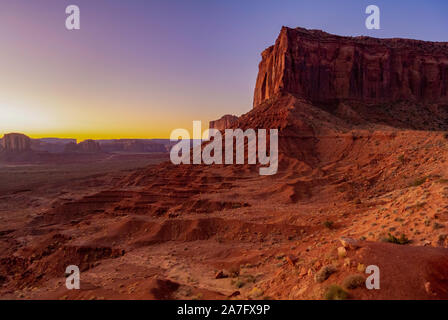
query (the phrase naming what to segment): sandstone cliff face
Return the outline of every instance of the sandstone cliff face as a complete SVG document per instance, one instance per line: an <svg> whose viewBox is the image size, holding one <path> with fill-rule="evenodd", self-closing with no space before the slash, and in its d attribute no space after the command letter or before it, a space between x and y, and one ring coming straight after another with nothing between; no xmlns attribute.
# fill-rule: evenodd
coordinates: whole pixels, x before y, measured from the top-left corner
<svg viewBox="0 0 448 320"><path fill-rule="evenodd" d="M216 129L221 131L231 127L231 126L237 122L238 118L237 116L231 115L225 115L219 119L214 121L210 121L209 126L210 129Z"/></svg>
<svg viewBox="0 0 448 320"><path fill-rule="evenodd" d="M1 139L2 148L4 151L13 152L24 152L31 151L31 139L27 136L23 134L17 133L8 133L10 134L5 134L2 140Z"/></svg>
<svg viewBox="0 0 448 320"><path fill-rule="evenodd" d="M448 43L438 43L404 39L378 39L366 37L345 37L333 35L317 30L308 30L300 28L292 29L283 27L275 44L263 52L254 94L254 107L281 93L288 92L310 101L324 103L345 100L357 100L375 103L398 101L405 101L437 103L448 103Z"/></svg>

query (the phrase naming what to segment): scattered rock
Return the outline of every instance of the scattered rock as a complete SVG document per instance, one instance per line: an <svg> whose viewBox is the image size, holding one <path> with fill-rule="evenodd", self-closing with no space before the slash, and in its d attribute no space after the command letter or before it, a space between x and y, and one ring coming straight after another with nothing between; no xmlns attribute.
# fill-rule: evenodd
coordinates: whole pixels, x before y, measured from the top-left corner
<svg viewBox="0 0 448 320"><path fill-rule="evenodd" d="M366 266L364 264L358 263L357 270L360 272L365 272L366 268Z"/></svg>
<svg viewBox="0 0 448 320"><path fill-rule="evenodd" d="M291 266L295 266L296 262L297 264L298 258L292 255L287 255L286 258L285 258L289 265L290 264Z"/></svg>
<svg viewBox="0 0 448 320"><path fill-rule="evenodd" d="M356 240L351 238L342 237L340 240L341 243L343 247L347 249L355 250L360 247L358 245Z"/></svg>
<svg viewBox="0 0 448 320"><path fill-rule="evenodd" d="M425 291L430 295L435 296L437 295L432 289L431 283L429 281L425 283L424 288L425 286Z"/></svg>
<svg viewBox="0 0 448 320"><path fill-rule="evenodd" d="M300 277L304 277L308 273L305 267L301 267L300 270L299 275Z"/></svg>
<svg viewBox="0 0 448 320"><path fill-rule="evenodd" d="M228 275L226 274L221 270L222 271L217 272L215 276L215 279L219 279L228 278Z"/></svg>
<svg viewBox="0 0 448 320"><path fill-rule="evenodd" d="M342 258L346 257L347 253L347 252L345 248L346 247L338 247L337 252L339 257Z"/></svg>

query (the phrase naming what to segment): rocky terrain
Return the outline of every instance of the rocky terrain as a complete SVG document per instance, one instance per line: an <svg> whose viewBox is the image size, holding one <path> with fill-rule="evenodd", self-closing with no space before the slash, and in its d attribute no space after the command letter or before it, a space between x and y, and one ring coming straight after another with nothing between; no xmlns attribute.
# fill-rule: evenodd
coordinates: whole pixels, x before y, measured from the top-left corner
<svg viewBox="0 0 448 320"><path fill-rule="evenodd" d="M210 129L225 130L223 129L229 128L237 122L238 118L237 116L231 115L225 115L220 118L220 119L212 121L210 121L209 126Z"/></svg>
<svg viewBox="0 0 448 320"><path fill-rule="evenodd" d="M448 139L447 128L448 44L401 39L384 39L339 37L319 31L283 28L274 46L263 52L254 97L254 108L237 119L221 122L216 128L277 128L279 132L279 172L272 176L260 176L256 165L173 165L168 162L133 171L118 179L104 180L92 189L72 190L68 198L63 194L20 210L14 210L14 205L0 212L0 294L2 298L27 299L236 299L448 299ZM82 272L81 290L66 290L64 274L65 267L71 264L79 265ZM365 286L365 268L374 264L381 269L380 290L368 290ZM3 195L6 204L31 195Z"/></svg>

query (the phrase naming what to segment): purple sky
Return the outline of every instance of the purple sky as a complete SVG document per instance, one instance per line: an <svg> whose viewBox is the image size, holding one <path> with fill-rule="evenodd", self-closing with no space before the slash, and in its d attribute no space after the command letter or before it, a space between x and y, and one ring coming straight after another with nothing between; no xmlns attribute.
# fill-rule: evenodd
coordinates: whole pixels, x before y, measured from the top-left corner
<svg viewBox="0 0 448 320"><path fill-rule="evenodd" d="M205 123L226 113L241 114L250 110L261 51L273 44L282 26L314 28L341 35L368 35L378 37L403 37L437 41L448 41L448 1L370 1L354 0L350 1L214 0L151 1L146 0L0 0L0 71L0 134L12 131L20 131L36 137L54 135L79 138L140 137L168 137L171 130L178 127L191 128L193 120L201 120ZM65 6L75 4L81 8L81 31L67 31L65 27ZM368 31L365 27L365 7L371 3L381 8L381 30Z"/></svg>

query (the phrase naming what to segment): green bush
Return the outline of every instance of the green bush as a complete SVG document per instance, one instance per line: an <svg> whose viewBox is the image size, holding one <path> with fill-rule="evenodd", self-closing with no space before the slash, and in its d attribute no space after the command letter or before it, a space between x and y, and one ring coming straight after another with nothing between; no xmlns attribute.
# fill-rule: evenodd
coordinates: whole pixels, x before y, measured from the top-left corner
<svg viewBox="0 0 448 320"><path fill-rule="evenodd" d="M440 229L445 227L444 225L436 222L434 222L433 225L433 229L435 230Z"/></svg>
<svg viewBox="0 0 448 320"><path fill-rule="evenodd" d="M398 238L394 236L389 233L387 238L385 238L384 237L383 242L386 242L398 244L402 245L410 243L411 241L403 234Z"/></svg>
<svg viewBox="0 0 448 320"><path fill-rule="evenodd" d="M336 268L334 266L330 265L329 265L321 268L315 275L315 281L319 283L323 282L330 277L330 275L336 272Z"/></svg>
<svg viewBox="0 0 448 320"><path fill-rule="evenodd" d="M331 229L333 227L334 223L335 222L331 221L328 220L323 223L323 224L326 228Z"/></svg>
<svg viewBox="0 0 448 320"><path fill-rule="evenodd" d="M246 284L244 282L239 279L231 281L232 284L236 286L234 287L241 288Z"/></svg>
<svg viewBox="0 0 448 320"><path fill-rule="evenodd" d="M415 187L419 186L426 182L427 178L428 177L421 177L423 178L419 178L413 181L410 185L410 186Z"/></svg>
<svg viewBox="0 0 448 320"><path fill-rule="evenodd" d="M344 279L343 284L342 284L344 288L349 289L353 289L364 286L365 284L365 280L364 276L360 275L351 275Z"/></svg>
<svg viewBox="0 0 448 320"><path fill-rule="evenodd" d="M348 292L347 292L341 287L337 285L330 285L332 286L328 287L324 295L324 298L327 300L346 300L349 296Z"/></svg>

